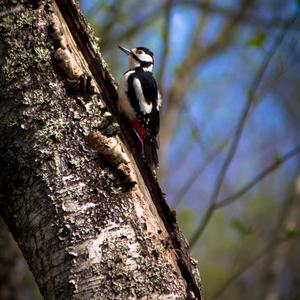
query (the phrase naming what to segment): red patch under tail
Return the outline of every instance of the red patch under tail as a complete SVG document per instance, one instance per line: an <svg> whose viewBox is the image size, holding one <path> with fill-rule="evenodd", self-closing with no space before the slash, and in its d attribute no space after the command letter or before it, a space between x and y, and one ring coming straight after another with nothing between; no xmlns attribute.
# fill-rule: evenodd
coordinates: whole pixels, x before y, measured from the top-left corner
<svg viewBox="0 0 300 300"><path fill-rule="evenodd" d="M133 120L132 122L131 120L131 125L134 130L138 136L141 141L142 145L145 137L145 131L142 127L139 121L137 120Z"/></svg>

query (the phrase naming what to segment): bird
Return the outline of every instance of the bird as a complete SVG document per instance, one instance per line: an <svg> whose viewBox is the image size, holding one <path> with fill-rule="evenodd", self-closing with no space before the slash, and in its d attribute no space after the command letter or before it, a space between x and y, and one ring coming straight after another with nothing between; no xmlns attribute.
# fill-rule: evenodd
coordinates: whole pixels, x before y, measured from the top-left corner
<svg viewBox="0 0 300 300"><path fill-rule="evenodd" d="M142 154L145 160L151 169L155 171L158 167L158 156L157 152L159 147L158 137L160 126L160 110L162 103L162 98L158 88L157 83L152 73L154 64L154 55L152 51L145 47L137 47L130 50L119 45L119 49L127 55L128 61L128 69L121 78L118 90L118 107L119 113L123 114L128 121L129 125L138 138L141 143Z"/></svg>

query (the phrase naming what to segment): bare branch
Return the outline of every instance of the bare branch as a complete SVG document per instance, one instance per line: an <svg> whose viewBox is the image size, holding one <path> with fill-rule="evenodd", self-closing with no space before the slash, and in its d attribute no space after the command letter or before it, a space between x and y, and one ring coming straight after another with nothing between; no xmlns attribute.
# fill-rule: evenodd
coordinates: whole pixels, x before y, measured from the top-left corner
<svg viewBox="0 0 300 300"><path fill-rule="evenodd" d="M119 34L113 34L115 35L109 37L109 39L105 40L103 39L101 43L101 48L105 50L107 50L110 46L114 46L117 44L129 39L134 36L138 34L141 31L145 30L146 27L151 24L158 18L161 16L158 12L159 11L165 6L166 0L165 0L154 6L153 7L147 14L140 17L131 25L123 32Z"/></svg>
<svg viewBox="0 0 300 300"><path fill-rule="evenodd" d="M253 5L253 1L247 0L243 0L239 8L239 14L227 22L217 37L211 43L204 47L202 44L199 44L200 36L206 21L205 19L200 19L194 31L191 43L190 44L189 50L186 54L181 65L178 69L175 75L167 96L168 106L167 112L162 120L161 138L161 148L163 153L165 152L168 144L173 132L176 122L180 105L179 105L184 99L184 95L191 80L193 78L195 69L199 66L199 64L207 59L212 57L221 51L230 44L235 35L236 29L237 28L236 24L240 22L247 10Z"/></svg>
<svg viewBox="0 0 300 300"><path fill-rule="evenodd" d="M172 4L173 0L168 0L165 7L165 21L164 26L162 32L163 47L162 51L162 55L161 59L160 66L157 76L158 84L161 87L163 87L163 78L164 76L167 59L169 52L170 36L171 18L171 14Z"/></svg>
<svg viewBox="0 0 300 300"><path fill-rule="evenodd" d="M299 154L300 150L300 145L288 152L284 155L275 160L272 164L262 171L251 180L243 187L235 193L232 195L224 199L216 204L216 209L226 206L230 204L240 198L240 197L246 193L259 182L282 165L285 162L296 155Z"/></svg>
<svg viewBox="0 0 300 300"><path fill-rule="evenodd" d="M285 244L281 245L281 246L271 250L265 263L264 286L264 292L261 299L271 300L269 299L279 299L280 297L279 293L280 289L278 287L280 280L278 280L281 276L285 269L290 259L290 255L292 251L292 245ZM283 203L282 202L281 208L279 211L279 221L277 226L271 235L273 236L277 236L281 233L283 228L286 233L292 237L299 236L300 207L300 191L299 186L300 180L300 176L298 175L295 180L293 185L294 185L292 192L288 192L288 195ZM290 287L290 293L292 288Z"/></svg>
<svg viewBox="0 0 300 300"><path fill-rule="evenodd" d="M177 0L173 3L176 5L192 6L208 13L221 15L228 18L233 18L238 15L238 11L225 7L223 7L215 3L210 5L208 3L209 1L186 0L185 0ZM247 23L264 28L264 29L269 28L279 28L285 24L285 20L280 17L275 16L269 19L263 18L257 15L256 15L250 13L245 15L242 21L243 22Z"/></svg>
<svg viewBox="0 0 300 300"><path fill-rule="evenodd" d="M272 265L273 256L277 254L282 251L282 247L286 247L285 242L295 238L299 238L299 233L293 232L290 235L289 230L296 230L299 217L299 191L297 188L297 182L299 179L298 177L296 180L294 191L283 201L282 205L282 209L279 210L279 214L277 223L273 231L270 235L272 238L266 247L241 267L238 271L233 274L219 287L210 300L214 300L220 297L232 283L236 280L264 256L268 253L268 259L266 263L267 267L268 266ZM282 235L282 228L286 228L287 231ZM278 271L278 264L276 268L277 273ZM265 275L270 277L270 274Z"/></svg>
<svg viewBox="0 0 300 300"><path fill-rule="evenodd" d="M192 173L186 181L184 185L178 190L174 197L174 202L173 207L177 207L182 200L185 195L200 175L205 169L221 152L224 149L225 143L224 146L215 148L212 152L207 155L207 156L202 162Z"/></svg>
<svg viewBox="0 0 300 300"><path fill-rule="evenodd" d="M294 235L292 236L286 236L282 238L270 241L268 245L254 256L237 271L228 278L211 297L210 300L215 300L219 298L226 290L229 286L256 263L260 260L267 254L269 254L272 249L281 245L281 244L291 240L293 238L299 237L299 235Z"/></svg>
<svg viewBox="0 0 300 300"><path fill-rule="evenodd" d="M227 155L219 173L216 180L215 186L213 190L212 195L210 199L210 204L206 212L202 222L199 225L191 239L190 244L192 248L198 239L201 235L209 221L214 212L216 208L216 202L221 189L222 184L228 169L233 159L235 154L244 128L249 114L252 107L255 101L255 93L258 88L268 66L270 62L276 51L282 42L288 30L295 21L298 15L298 13L294 14L288 19L275 39L271 48L266 54L262 63L256 74L250 87L248 95L245 106L242 112L234 134L233 140Z"/></svg>
<svg viewBox="0 0 300 300"><path fill-rule="evenodd" d="M118 8L123 5L124 1L125 0L116 0L110 7L109 12L110 10L110 17L109 17L107 22L100 27L101 33L100 31L99 36L105 37L109 37L112 35L111 32L115 24L119 22L123 17L121 10ZM98 8L96 11L97 12Z"/></svg>

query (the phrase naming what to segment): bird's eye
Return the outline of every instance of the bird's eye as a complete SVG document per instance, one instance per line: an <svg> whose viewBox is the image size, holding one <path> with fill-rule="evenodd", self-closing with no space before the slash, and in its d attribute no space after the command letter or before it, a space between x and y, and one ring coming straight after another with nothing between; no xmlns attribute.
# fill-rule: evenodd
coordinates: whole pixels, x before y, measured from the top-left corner
<svg viewBox="0 0 300 300"><path fill-rule="evenodd" d="M139 54L141 54L144 53L140 50L139 49L137 53Z"/></svg>

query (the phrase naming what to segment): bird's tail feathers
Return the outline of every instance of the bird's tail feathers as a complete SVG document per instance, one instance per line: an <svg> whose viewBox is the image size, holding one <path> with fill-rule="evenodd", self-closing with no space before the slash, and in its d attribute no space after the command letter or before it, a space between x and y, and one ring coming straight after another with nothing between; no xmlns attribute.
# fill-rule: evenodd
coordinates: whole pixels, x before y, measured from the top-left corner
<svg viewBox="0 0 300 300"><path fill-rule="evenodd" d="M151 168L151 169L155 170L158 166L159 161L158 160L158 152L157 154L158 145L157 140L152 138L145 138L144 143L143 141L144 154L147 162Z"/></svg>

